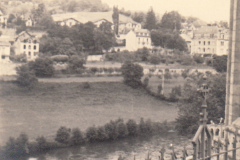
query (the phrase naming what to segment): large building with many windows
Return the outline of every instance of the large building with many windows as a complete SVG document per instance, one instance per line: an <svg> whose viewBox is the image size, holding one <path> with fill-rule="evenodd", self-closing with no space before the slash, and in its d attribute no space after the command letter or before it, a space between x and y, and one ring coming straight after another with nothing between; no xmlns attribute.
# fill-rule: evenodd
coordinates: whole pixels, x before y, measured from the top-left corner
<svg viewBox="0 0 240 160"><path fill-rule="evenodd" d="M39 51L39 44L38 40L36 36L32 35L26 31L23 31L16 37L14 45L15 49L15 55L25 54L27 58L28 61L36 59L38 55Z"/></svg>
<svg viewBox="0 0 240 160"><path fill-rule="evenodd" d="M204 26L193 32L193 37L191 43L191 54L211 55L215 54L218 55L227 55L228 51L228 30L224 28L216 26Z"/></svg>

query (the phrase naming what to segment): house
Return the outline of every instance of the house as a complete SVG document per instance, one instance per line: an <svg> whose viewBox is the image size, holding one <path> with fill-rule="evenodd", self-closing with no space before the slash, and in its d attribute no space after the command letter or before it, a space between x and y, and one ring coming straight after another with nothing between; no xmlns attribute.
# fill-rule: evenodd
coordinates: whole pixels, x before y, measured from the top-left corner
<svg viewBox="0 0 240 160"><path fill-rule="evenodd" d="M149 49L152 49L152 44L150 35L150 31L149 31L146 29L141 29L137 30L131 30L124 34L120 34L118 38L117 36L117 43L113 49L113 50L118 51L128 50L129 51L135 51L137 50L145 47Z"/></svg>
<svg viewBox="0 0 240 160"><path fill-rule="evenodd" d="M16 55L25 54L27 58L28 61L33 60L38 57L39 51L39 45L38 38L34 35L33 35L26 31L23 31L16 37L14 45L15 47L15 53Z"/></svg>
<svg viewBox="0 0 240 160"><path fill-rule="evenodd" d="M9 42L5 41L4 39L0 39L0 62L9 61L10 51L10 46L11 46Z"/></svg>
<svg viewBox="0 0 240 160"><path fill-rule="evenodd" d="M228 30L223 28L219 28L218 26L203 26L197 30L196 29L193 33L193 37L191 43L191 54L210 55L216 54L217 55L226 55L228 51Z"/></svg>
<svg viewBox="0 0 240 160"><path fill-rule="evenodd" d="M3 14L1 10L0 11L0 27L5 28L7 26L7 22L8 16Z"/></svg>
<svg viewBox="0 0 240 160"><path fill-rule="evenodd" d="M34 21L30 16L26 21L25 23L27 27L33 27L34 25Z"/></svg>
<svg viewBox="0 0 240 160"><path fill-rule="evenodd" d="M111 11L109 12L76 12L60 14L56 14L52 15L53 20L58 24L64 26L62 25L66 25L70 27L76 24L83 23L92 22L98 27L104 22L108 22L112 24L112 29L114 28L112 16L113 12ZM134 21L131 18L121 14L119 14L119 33L126 31L126 29L129 30L141 29L141 24Z"/></svg>

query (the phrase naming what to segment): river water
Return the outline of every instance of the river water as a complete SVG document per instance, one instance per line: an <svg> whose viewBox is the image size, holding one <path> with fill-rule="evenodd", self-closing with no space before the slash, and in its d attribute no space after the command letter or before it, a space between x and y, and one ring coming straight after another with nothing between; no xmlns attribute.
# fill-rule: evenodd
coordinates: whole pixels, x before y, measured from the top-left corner
<svg viewBox="0 0 240 160"><path fill-rule="evenodd" d="M176 135L176 133L169 133L167 134L154 136L150 138L130 138L116 141L112 142L104 142L100 143L88 144L87 145L68 148L64 148L58 149L53 150L26 158L23 158L23 160L67 160L71 157L77 156L73 160L117 160L120 155L126 159L124 160L134 160L134 155L136 160L144 160L146 159L148 152L152 160L157 160L160 155L159 152L164 145L166 150L165 155L165 160L171 159L171 155L172 150L170 146L173 144L175 152L176 152L178 157L182 157L182 150L185 146L189 154L191 154L192 145L191 144L191 140L187 138Z"/></svg>

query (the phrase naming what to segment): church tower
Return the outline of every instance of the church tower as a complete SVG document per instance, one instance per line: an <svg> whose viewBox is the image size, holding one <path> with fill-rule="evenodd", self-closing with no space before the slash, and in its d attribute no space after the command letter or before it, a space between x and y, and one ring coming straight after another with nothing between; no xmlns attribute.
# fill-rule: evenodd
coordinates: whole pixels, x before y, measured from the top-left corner
<svg viewBox="0 0 240 160"><path fill-rule="evenodd" d="M229 50L228 59L227 70L226 91L226 95L225 114L225 125L231 125L233 121L235 121L239 116L240 118L240 0L231 0L230 13L229 35Z"/></svg>

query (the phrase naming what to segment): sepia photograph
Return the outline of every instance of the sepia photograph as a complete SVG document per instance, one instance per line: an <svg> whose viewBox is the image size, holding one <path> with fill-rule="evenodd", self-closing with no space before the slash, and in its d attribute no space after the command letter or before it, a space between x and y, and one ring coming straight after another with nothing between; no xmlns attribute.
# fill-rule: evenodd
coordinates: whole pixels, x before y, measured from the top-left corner
<svg viewBox="0 0 240 160"><path fill-rule="evenodd" d="M240 0L0 0L0 160L240 160Z"/></svg>

